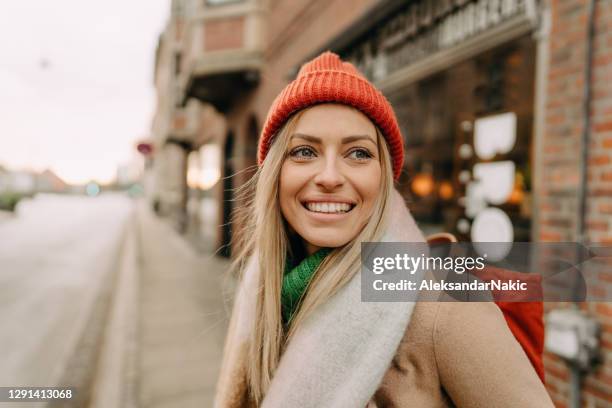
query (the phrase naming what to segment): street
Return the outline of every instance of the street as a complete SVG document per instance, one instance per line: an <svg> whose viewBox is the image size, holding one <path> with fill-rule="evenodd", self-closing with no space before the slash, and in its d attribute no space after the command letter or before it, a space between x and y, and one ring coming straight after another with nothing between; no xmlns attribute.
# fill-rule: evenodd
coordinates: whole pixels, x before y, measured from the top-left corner
<svg viewBox="0 0 612 408"><path fill-rule="evenodd" d="M58 383L70 354L86 324L98 290L115 266L125 224L132 207L127 198L117 197L83 198L43 196L23 203L16 218L0 223L0 321L4 322L0 336L0 347L6 354L0 369L0 384L8 386L17 385L46 385Z"/></svg>
<svg viewBox="0 0 612 408"><path fill-rule="evenodd" d="M156 219L145 206L120 194L103 194L96 198L44 195L21 202L14 216L0 220L0 314L0 346L4 353L0 374L0 386L74 386L78 392L75 400L52 406L175 407L208 406L212 400L229 309L223 286L226 263L209 255L197 254L167 225ZM19 408L30 404L18 403ZM44 406L40 403L29 406Z"/></svg>

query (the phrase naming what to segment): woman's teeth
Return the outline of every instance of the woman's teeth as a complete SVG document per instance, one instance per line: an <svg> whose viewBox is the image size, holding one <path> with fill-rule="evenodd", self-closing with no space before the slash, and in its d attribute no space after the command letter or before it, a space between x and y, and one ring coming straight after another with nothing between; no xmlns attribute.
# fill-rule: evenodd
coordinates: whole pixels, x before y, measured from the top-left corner
<svg viewBox="0 0 612 408"><path fill-rule="evenodd" d="M351 205L347 203L307 203L306 205L307 209L314 212L329 213L343 213L347 212L351 209Z"/></svg>

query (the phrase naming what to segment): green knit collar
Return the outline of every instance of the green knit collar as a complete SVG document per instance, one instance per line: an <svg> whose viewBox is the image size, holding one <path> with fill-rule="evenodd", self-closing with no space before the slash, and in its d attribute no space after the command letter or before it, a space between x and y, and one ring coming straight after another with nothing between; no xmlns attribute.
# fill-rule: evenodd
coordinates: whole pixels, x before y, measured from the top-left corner
<svg viewBox="0 0 612 408"><path fill-rule="evenodd" d="M331 248L321 248L301 261L297 266L293 267L293 263L289 256L287 258L283 280L281 296L281 309L284 324L286 325L290 322L311 279L317 269L327 255L331 252Z"/></svg>

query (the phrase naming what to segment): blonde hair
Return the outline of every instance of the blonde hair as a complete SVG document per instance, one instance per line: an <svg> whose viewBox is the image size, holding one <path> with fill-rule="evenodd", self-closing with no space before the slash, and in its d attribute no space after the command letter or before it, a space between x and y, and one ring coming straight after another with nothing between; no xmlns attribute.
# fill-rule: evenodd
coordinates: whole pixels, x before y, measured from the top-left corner
<svg viewBox="0 0 612 408"><path fill-rule="evenodd" d="M302 323L317 307L325 302L353 277L360 267L361 241L376 241L380 239L384 231L389 198L393 188L393 176L390 153L380 129L376 128L380 156L382 183L370 219L354 239L342 247L336 248L326 257L315 273L291 322L287 333L283 332L281 309L281 290L287 251L291 250L286 222L282 215L279 200L279 181L282 166L287 155L289 138L307 108L294 114L276 134L263 164L249 181L239 189L238 193L247 205L241 217L245 222L236 246L239 250L232 267L240 272L244 271L248 257L257 252L260 271L255 315L257 319L252 324L247 365L247 377L251 399L259 404L267 391L284 349Z"/></svg>

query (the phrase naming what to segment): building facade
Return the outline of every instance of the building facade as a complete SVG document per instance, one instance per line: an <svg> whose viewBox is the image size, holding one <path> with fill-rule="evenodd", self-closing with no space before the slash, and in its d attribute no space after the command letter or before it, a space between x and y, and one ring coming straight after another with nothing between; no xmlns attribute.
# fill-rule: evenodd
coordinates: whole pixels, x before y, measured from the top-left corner
<svg viewBox="0 0 612 408"><path fill-rule="evenodd" d="M574 241L586 244L612 243L612 1L606 0L422 0L410 2L391 0L333 0L174 0L171 18L159 41L155 73L159 106L153 123L156 208L186 229L196 226L216 250L231 256L231 215L237 204L233 192L251 176L256 162L257 138L275 95L294 77L301 64L328 48L351 61L386 94L396 111L406 143L406 164L398 185L424 232L450 231L463 240L494 241ZM591 303L578 306L601 326L601 364L592 372L577 374L552 353L546 353L547 386L557 406L605 407L612 403L612 304ZM567 305L547 304L547 311ZM612 282L605 274L601 283Z"/></svg>

